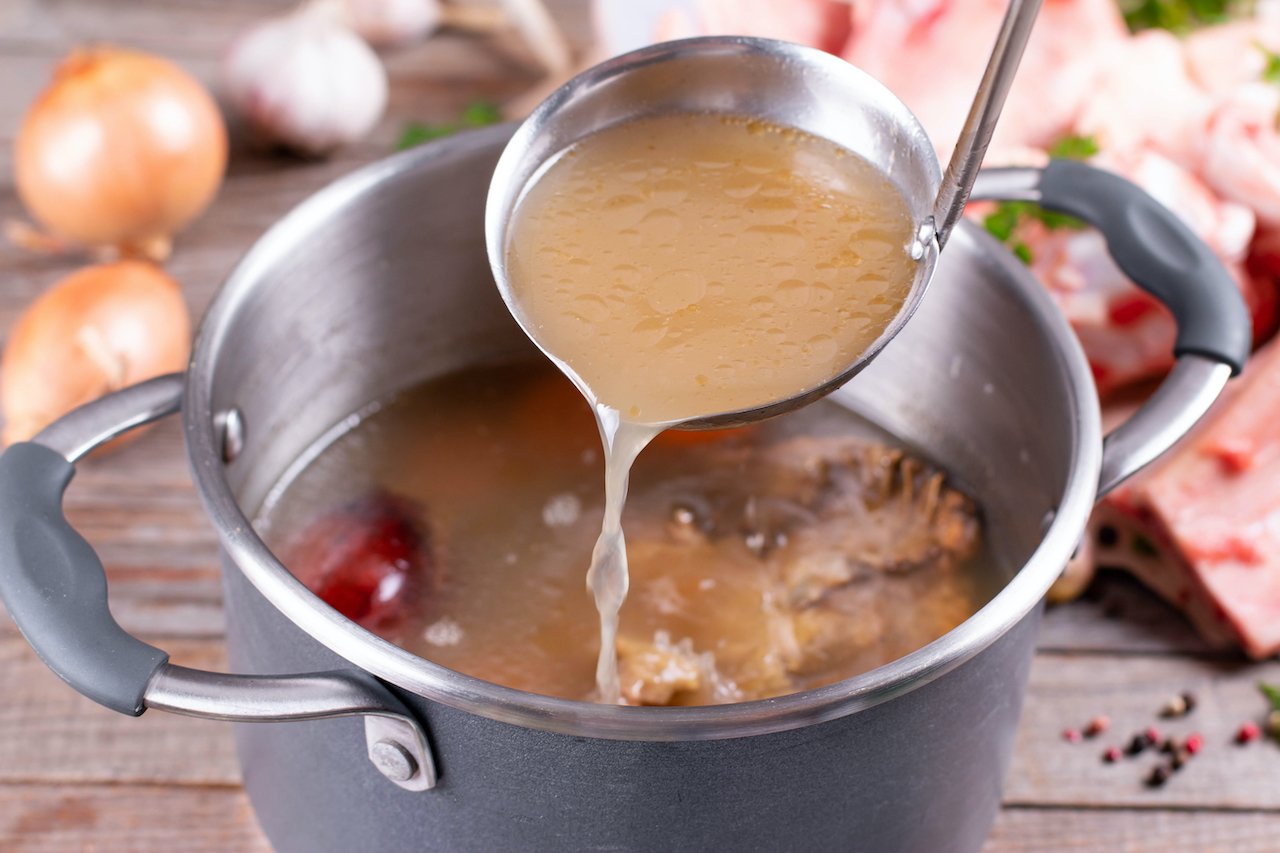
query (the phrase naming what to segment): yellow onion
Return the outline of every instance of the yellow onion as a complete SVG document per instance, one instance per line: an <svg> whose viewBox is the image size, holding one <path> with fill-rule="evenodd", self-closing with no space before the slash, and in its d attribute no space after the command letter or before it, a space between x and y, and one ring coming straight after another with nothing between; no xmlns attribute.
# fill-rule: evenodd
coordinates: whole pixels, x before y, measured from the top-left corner
<svg viewBox="0 0 1280 853"><path fill-rule="evenodd" d="M144 53L104 47L75 51L57 67L52 81L26 113L15 146L15 176L18 193L31 214L56 237L77 245L117 247L127 253L166 254L169 238L205 209L215 195L223 175L227 156L226 129L215 102L201 84L170 62Z"/></svg>
<svg viewBox="0 0 1280 853"><path fill-rule="evenodd" d="M83 268L58 282L23 313L12 331L0 367L0 401L5 415L4 442L25 441L64 413L109 392L152 377L184 369L190 348L190 323L187 309L178 284L152 263L136 260L126 260Z"/></svg>

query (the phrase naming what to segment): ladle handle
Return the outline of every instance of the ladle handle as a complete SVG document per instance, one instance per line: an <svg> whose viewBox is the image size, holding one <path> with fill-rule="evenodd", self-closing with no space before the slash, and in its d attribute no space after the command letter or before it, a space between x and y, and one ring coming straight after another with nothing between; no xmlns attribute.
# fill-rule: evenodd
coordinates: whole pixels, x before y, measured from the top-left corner
<svg viewBox="0 0 1280 853"><path fill-rule="evenodd" d="M104 565L90 544L67 522L62 497L75 472L75 462L98 446L128 430L178 411L183 394L182 375L156 377L73 410L28 442L14 443L0 455L0 597L18 628L46 665L75 690L112 710L137 717L150 707L197 717L245 722L273 722L363 716L370 763L399 787L420 792L436 785L436 774L422 726L402 702L382 683L360 671L340 671L278 676L233 675L194 670L172 664L167 653L127 633L109 611ZM400 761L387 763L388 743Z"/></svg>
<svg viewBox="0 0 1280 853"><path fill-rule="evenodd" d="M1213 252L1172 212L1139 187L1119 175L1076 161L1055 159L1045 169L1011 168L983 170L973 190L973 198L1030 201L1057 212L1073 215L1098 228L1116 265L1138 286L1161 301L1173 314L1177 327L1174 368L1143 406L1105 439L1098 494L1103 495L1166 451L1206 413L1230 377L1243 369L1251 348L1251 323L1243 298L1226 268Z"/></svg>
<svg viewBox="0 0 1280 853"><path fill-rule="evenodd" d="M990 142L1040 7L1042 0L1010 0L983 76L943 177L934 205L934 220L936 239L940 248L945 245L951 231L961 217Z"/></svg>

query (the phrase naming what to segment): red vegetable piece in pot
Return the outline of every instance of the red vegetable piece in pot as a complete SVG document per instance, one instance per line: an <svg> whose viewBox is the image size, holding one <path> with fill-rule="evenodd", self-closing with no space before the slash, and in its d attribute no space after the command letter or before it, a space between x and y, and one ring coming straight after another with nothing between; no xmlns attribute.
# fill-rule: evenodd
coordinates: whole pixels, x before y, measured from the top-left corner
<svg viewBox="0 0 1280 853"><path fill-rule="evenodd" d="M387 627L402 618L414 591L428 583L433 568L429 557L427 535L411 502L379 490L316 519L284 550L284 562L294 575L337 611L367 628Z"/></svg>

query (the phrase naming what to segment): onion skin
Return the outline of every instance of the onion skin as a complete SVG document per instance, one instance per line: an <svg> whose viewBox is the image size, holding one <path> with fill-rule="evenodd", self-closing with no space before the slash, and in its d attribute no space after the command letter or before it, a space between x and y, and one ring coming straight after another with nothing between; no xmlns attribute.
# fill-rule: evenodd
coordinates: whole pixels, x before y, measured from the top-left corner
<svg viewBox="0 0 1280 853"><path fill-rule="evenodd" d="M11 332L0 367L0 400L5 416L4 443L28 440L52 421L76 407L125 386L185 368L189 354L191 333L188 311L178 284L153 264L133 259L83 268L58 282L27 309Z"/></svg>
<svg viewBox="0 0 1280 853"><path fill-rule="evenodd" d="M104 47L75 51L57 67L51 84L41 93L24 118L15 146L15 177L18 194L30 213L51 233L70 242L90 247L111 246L128 253L168 244L168 239L205 209L218 191L227 162L227 136L224 122L212 97L196 80L172 63L144 53Z"/></svg>

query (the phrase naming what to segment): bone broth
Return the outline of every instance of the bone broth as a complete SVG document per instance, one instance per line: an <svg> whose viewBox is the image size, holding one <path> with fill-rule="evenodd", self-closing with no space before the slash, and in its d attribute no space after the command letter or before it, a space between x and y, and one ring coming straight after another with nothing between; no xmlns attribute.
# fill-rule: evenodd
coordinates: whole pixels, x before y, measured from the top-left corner
<svg viewBox="0 0 1280 853"><path fill-rule="evenodd" d="M936 470L835 402L821 401L796 412L749 428L719 432L668 432L658 436L635 463L625 517L630 555L630 588L618 627L619 692L629 704L712 704L775 696L847 678L911 652L962 622L989 598L999 579L982 547L976 507ZM573 699L598 699L595 671L601 639L594 602L582 578L604 515L600 442L589 404L551 364L537 361L467 370L409 390L316 450L276 491L259 523L268 543L297 576L340 611L403 647L452 669L503 685Z"/></svg>
<svg viewBox="0 0 1280 853"><path fill-rule="evenodd" d="M588 386L594 398L632 422L668 423L759 406L820 385L856 362L898 313L911 286L916 265L907 252L914 228L905 201L889 180L866 161L823 139L760 122L707 115L673 115L627 123L599 132L561 154L530 187L515 211L506 258L513 297L535 339Z"/></svg>
<svg viewBox="0 0 1280 853"><path fill-rule="evenodd" d="M825 384L858 360L899 313L916 269L909 251L913 226L905 201L889 179L864 160L825 140L764 122L724 116L687 114L637 120L599 131L561 153L536 178L515 209L504 257L512 307L536 341L564 368L594 405L605 453L605 503L602 527L586 577L599 613L601 644L597 667L598 698L609 703L621 699L615 645L620 609L628 593L627 553L621 524L630 468L640 451L666 426L783 400Z"/></svg>

